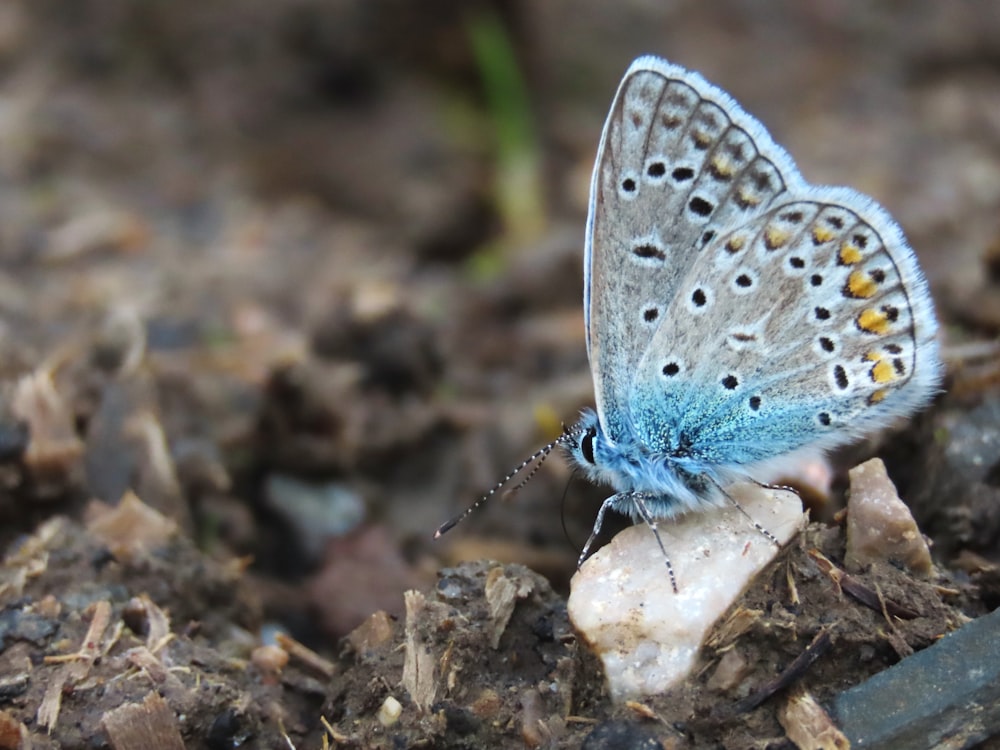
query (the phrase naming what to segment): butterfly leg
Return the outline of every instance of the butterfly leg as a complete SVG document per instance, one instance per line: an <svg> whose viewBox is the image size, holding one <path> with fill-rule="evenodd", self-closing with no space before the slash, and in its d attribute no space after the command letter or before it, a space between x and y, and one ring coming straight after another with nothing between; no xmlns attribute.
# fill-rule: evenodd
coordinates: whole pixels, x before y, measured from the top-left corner
<svg viewBox="0 0 1000 750"><path fill-rule="evenodd" d="M633 503L640 517L651 529L663 555L666 566L673 590L676 594L678 591L675 574L667 552L658 531L656 519L651 513L645 501L656 497L650 493L634 492L614 494L603 502L597 516L592 532L585 545L578 561L578 569L588 557L590 548L598 535L603 524L605 514L609 507L620 505L624 500Z"/></svg>
<svg viewBox="0 0 1000 750"><path fill-rule="evenodd" d="M769 531L751 517L737 501L723 489L719 487L722 493L754 527L757 531L767 538L770 542L780 549L781 545L780 541ZM757 485L763 489L776 490L783 490L798 493L791 487L766 484L751 480Z"/></svg>
<svg viewBox="0 0 1000 750"><path fill-rule="evenodd" d="M620 493L608 497L602 504L598 512L592 532L584 546L578 560L578 569L580 568L589 555L589 551L593 543L600 532L606 511L618 501L632 493Z"/></svg>
<svg viewBox="0 0 1000 750"><path fill-rule="evenodd" d="M673 591L676 595L678 591L675 574L671 562L661 538L658 532L657 520L651 513L644 500L656 497L648 493L637 492L629 493L634 504L644 522L649 526L662 552Z"/></svg>

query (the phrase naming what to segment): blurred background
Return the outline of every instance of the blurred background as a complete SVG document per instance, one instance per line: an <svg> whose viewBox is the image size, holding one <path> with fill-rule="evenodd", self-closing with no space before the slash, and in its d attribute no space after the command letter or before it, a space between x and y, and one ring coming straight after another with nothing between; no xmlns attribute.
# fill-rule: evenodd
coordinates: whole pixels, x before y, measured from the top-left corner
<svg viewBox="0 0 1000 750"><path fill-rule="evenodd" d="M581 311L583 235L590 173L600 131L618 81L633 57L651 52L703 73L761 119L813 183L851 185L882 202L904 227L930 279L948 340L995 334L1000 323L1000 8L980 2L825 0L814 2L577 1L213 0L36 0L0 4L0 372L4 381L2 446L25 462L0 474L0 516L6 545L53 512L76 513L94 498L115 504L127 489L177 522L211 555L250 556L266 614L313 639L343 635L376 608L400 612L404 588L430 586L440 566L485 557L524 562L564 588L604 492L578 481L557 457L522 491L486 507L439 543L430 541L435 527L479 496L592 402ZM29 395L16 383L34 373Z"/></svg>

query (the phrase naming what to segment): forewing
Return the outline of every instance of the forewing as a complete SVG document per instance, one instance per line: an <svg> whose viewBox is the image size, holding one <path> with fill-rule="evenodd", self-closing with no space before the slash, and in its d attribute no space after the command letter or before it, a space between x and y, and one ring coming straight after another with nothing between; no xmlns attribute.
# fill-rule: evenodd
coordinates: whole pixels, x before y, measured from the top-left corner
<svg viewBox="0 0 1000 750"><path fill-rule="evenodd" d="M760 124L741 110L728 95L698 75L655 58L641 58L632 65L619 88L603 132L592 181L585 258L585 310L588 353L594 380L597 411L607 436L615 443L629 435L630 401L644 354L649 350L654 333L662 327L664 314L706 247L718 244L719 227L744 225L762 215L789 186L786 175L793 174L795 188L799 177L788 155L773 142Z"/></svg>

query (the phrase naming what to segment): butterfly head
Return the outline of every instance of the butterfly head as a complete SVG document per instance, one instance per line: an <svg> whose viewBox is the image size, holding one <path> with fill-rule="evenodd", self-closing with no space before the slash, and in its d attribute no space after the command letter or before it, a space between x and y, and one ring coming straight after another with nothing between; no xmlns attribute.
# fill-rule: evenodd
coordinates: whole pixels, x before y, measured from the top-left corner
<svg viewBox="0 0 1000 750"><path fill-rule="evenodd" d="M589 409L585 409L576 425L565 432L561 440L562 445L569 455L593 483L609 485L621 491L632 489L625 476L629 473L624 465L630 463L629 459L616 444L609 439L601 424L597 413Z"/></svg>

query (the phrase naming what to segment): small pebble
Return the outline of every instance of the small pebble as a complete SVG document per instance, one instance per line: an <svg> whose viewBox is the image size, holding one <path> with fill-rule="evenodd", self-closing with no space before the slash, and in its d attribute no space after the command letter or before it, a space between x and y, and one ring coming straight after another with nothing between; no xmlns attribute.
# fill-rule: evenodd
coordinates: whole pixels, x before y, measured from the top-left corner
<svg viewBox="0 0 1000 750"><path fill-rule="evenodd" d="M276 684L282 670L286 667L289 660L289 654L283 649L275 645L264 645L254 649L251 655L251 661L261 673L266 684Z"/></svg>
<svg viewBox="0 0 1000 750"><path fill-rule="evenodd" d="M847 521L847 541L845 564L850 571L859 572L875 562L899 563L917 575L928 577L933 570L929 548L908 507L899 497L881 459L874 458L850 470L849 474L850 484Z"/></svg>
<svg viewBox="0 0 1000 750"><path fill-rule="evenodd" d="M751 667L738 648L732 648L723 654L707 683L709 688L725 692L731 691L742 683L744 678L750 673Z"/></svg>
<svg viewBox="0 0 1000 750"><path fill-rule="evenodd" d="M386 697L379 709L378 714L378 721L386 728L393 726L398 722L402 712L402 705L397 699L390 695Z"/></svg>

